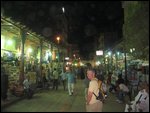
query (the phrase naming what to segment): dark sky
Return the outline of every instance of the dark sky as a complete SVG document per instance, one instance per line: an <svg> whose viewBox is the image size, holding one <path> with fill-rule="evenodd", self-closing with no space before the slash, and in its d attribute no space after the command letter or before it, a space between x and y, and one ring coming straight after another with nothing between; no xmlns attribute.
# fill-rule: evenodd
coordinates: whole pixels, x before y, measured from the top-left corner
<svg viewBox="0 0 150 113"><path fill-rule="evenodd" d="M56 2L58 1L16 1L18 2L12 1L2 1L1 4L2 9L3 7L4 15L9 16L13 19L20 22L39 34L40 34L51 40L54 40L55 36L60 33L62 32L62 28L61 24L62 24L61 18L64 13L67 20L68 26L68 42L73 44L77 44L83 56L87 56L90 51L92 51L91 48L88 48L90 44L92 46L95 38L99 37L99 33L104 32L104 33L109 32L116 32L121 35L122 30L123 12L121 4L122 3L118 1L116 2L107 2L109 1L104 2L84 1L76 2L72 1L68 2L63 1ZM117 40L117 37L113 43L114 38L109 38L108 37L109 41L105 40L106 46L107 47L112 46L114 42L118 40L120 38L119 36ZM65 9L65 13L62 12L62 7L66 8Z"/></svg>

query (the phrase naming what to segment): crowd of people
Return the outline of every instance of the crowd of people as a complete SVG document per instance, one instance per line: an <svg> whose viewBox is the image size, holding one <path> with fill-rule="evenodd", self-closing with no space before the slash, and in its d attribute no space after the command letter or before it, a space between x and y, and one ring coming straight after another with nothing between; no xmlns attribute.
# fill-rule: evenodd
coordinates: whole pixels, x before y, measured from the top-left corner
<svg viewBox="0 0 150 113"><path fill-rule="evenodd" d="M103 73L100 74L99 71L102 69L98 69L98 70L91 67L89 67L86 70L87 73L84 81L85 85L85 93L86 107L86 111L89 112L101 112L103 111L103 107L105 104L103 100L99 98L97 98L99 95L99 87L106 96L104 96L104 98L105 100L108 95L109 97L109 93L112 93L116 95L116 102L121 103L119 104L126 103L125 98L125 96L128 96L129 100L129 104L126 104L125 111L126 112L132 112L130 111L137 112L149 112L149 84L144 81L140 81L139 79L138 91L139 91L137 95L133 101L132 100L132 96L130 88L129 90L130 84L129 82L125 83L125 81L122 77L122 73L118 73L118 78L117 78L114 80L111 79L114 77L112 77L114 73L109 72L105 79L105 74ZM99 82L97 81L100 81L104 84L100 87L99 86Z"/></svg>
<svg viewBox="0 0 150 113"><path fill-rule="evenodd" d="M100 68L94 68L90 65L88 65L83 70L83 68L78 71L72 67L68 66L62 69L62 71L61 71L56 67L50 72L49 73L44 70L44 67L42 67L42 78L43 82L42 87L47 87L49 82L52 82L52 90L56 90L56 92L59 88L60 83L65 91L68 90L68 94L69 96L73 96L75 87L76 79L82 79L85 87L85 101L86 111L89 112L102 112L103 110L103 106L105 106L105 98L106 100L108 95L109 97L109 93L112 93L116 95L116 102L120 103L120 104L125 102L125 96L127 95L129 98L130 103L126 105L125 110L125 112L135 111L136 112L140 112L149 111L149 84L141 82L139 84L139 88L138 86L139 91L137 96L136 96L134 100L132 100L132 97L131 92L129 88L129 84L125 84L125 80L122 78L122 74L118 72L117 78L114 80L114 73L110 72L109 71L108 75ZM4 67L1 67L1 81L2 79L1 83L2 93L1 91L2 96L1 96L3 100L7 100L7 90L5 90L8 85L8 77L5 71ZM23 81L24 89L26 92L30 87L30 77L26 75L24 82ZM39 81L35 82L38 83L38 82Z"/></svg>

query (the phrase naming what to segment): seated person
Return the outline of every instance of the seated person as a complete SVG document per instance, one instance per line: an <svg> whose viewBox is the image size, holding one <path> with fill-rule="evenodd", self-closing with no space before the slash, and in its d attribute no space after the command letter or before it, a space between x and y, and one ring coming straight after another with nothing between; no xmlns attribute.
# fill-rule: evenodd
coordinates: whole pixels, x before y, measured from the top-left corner
<svg viewBox="0 0 150 113"><path fill-rule="evenodd" d="M117 93L116 91L117 97L118 99L116 100L120 103L123 103L124 99L124 95L128 94L129 93L129 89L128 88L124 83L120 83L117 88Z"/></svg>
<svg viewBox="0 0 150 113"><path fill-rule="evenodd" d="M132 100L130 104L126 104L125 111L126 112L132 112L130 111L135 112L149 112L149 84L148 84L144 82L138 87L139 89L139 93L138 94L133 101Z"/></svg>

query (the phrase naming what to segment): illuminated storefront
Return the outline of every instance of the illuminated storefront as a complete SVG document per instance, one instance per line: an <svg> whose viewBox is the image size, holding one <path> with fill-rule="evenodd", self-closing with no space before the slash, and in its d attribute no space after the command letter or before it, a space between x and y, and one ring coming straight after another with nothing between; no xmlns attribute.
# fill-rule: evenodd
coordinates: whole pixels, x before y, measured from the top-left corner
<svg viewBox="0 0 150 113"><path fill-rule="evenodd" d="M8 71L10 75L10 77L9 77L13 82L20 81L22 82L24 80L24 76L27 71L26 69L28 62L29 64L37 66L38 63L40 66L40 71L41 71L41 67L43 63L52 64L52 67L54 67L53 65L53 61L56 67L58 63L59 62L55 62L58 58L60 59L58 55L58 48L55 44L48 41L44 39L45 38L41 36L36 34L31 31L30 31L24 26L19 23L15 22L10 19L5 17L1 17L1 60L5 61L4 62L10 64L8 65L10 70ZM61 47L60 50L61 52ZM17 66L16 64L17 61ZM41 72L40 73L41 76Z"/></svg>

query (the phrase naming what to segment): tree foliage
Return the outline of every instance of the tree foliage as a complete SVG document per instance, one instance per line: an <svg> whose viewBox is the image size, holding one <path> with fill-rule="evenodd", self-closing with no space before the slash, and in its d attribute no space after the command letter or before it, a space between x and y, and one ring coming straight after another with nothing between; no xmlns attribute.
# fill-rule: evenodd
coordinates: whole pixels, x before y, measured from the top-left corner
<svg viewBox="0 0 150 113"><path fill-rule="evenodd" d="M126 47L126 50L129 51L131 47L132 48L135 48L135 54L134 54L136 58L143 59L148 59L149 57L149 1L131 1L129 2L125 2L124 11L125 22L124 23L124 35Z"/></svg>

